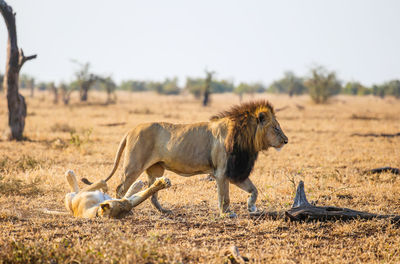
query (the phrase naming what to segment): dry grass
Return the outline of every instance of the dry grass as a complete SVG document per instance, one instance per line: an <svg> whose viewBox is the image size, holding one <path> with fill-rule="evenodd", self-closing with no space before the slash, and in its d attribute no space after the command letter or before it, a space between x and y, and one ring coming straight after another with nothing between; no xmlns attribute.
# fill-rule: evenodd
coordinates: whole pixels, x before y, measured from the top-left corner
<svg viewBox="0 0 400 264"><path fill-rule="evenodd" d="M185 122L204 121L214 114L238 102L238 98L230 94L213 96L212 107L204 108L190 96L176 96L164 97L146 93L119 93L119 104L104 106L105 95L91 93L91 105L73 103L69 106L53 105L48 94L39 94L33 99L27 97L28 111L25 134L31 140L18 143L5 141L0 141L0 263L26 263L30 262L71 263L117 262L124 263L221 263L228 262L224 249L233 244L237 245L241 253L255 263L379 263L400 263L400 228L384 220L316 223L293 223L282 220L252 220L246 213L246 194L232 185L231 190L231 206L238 214L238 219L222 219L218 217L215 183L201 180L205 175L186 178L167 172L173 184L171 188L160 193L160 202L175 212L172 216L161 215L153 209L148 201L136 208L131 215L122 220L95 219L91 220L74 219L70 216L55 216L42 213L40 208L64 211L63 198L68 189L63 176L66 169L73 169L79 177L87 177L92 180L104 178L110 170L119 141L126 131L139 123L152 121ZM400 167L400 137L385 138L350 136L355 133L400 133L400 101L370 97L340 97L325 105L313 105L307 97L289 98L285 96L259 95L268 99L278 108L289 106L278 113L278 120L289 138L289 143L280 153L272 149L260 155L251 177L259 190L258 207L269 210L282 210L290 207L298 180L304 180L309 200L317 201L321 205L332 205L385 214L400 214L400 177L387 173L376 175L363 175L364 170L385 166ZM0 131L4 130L7 118L5 96L0 96ZM109 182L113 191L118 180L117 175ZM119 124L107 127L103 124Z"/></svg>

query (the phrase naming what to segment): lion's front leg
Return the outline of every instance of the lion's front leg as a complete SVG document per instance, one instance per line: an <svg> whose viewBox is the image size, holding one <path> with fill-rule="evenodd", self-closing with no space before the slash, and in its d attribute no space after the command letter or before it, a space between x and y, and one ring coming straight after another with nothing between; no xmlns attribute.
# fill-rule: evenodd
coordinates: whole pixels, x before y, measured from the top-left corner
<svg viewBox="0 0 400 264"><path fill-rule="evenodd" d="M238 183L233 183L241 189L249 193L250 193L250 195L248 199L248 211L251 213L253 213L257 211L257 207L255 205L256 199L257 201L258 192L256 188L249 178L248 178L242 182Z"/></svg>
<svg viewBox="0 0 400 264"><path fill-rule="evenodd" d="M230 210L229 185L229 181L224 177L218 177L217 175L216 179L218 194L218 198L220 214L223 217L227 216L231 218L235 218L237 215L233 212Z"/></svg>

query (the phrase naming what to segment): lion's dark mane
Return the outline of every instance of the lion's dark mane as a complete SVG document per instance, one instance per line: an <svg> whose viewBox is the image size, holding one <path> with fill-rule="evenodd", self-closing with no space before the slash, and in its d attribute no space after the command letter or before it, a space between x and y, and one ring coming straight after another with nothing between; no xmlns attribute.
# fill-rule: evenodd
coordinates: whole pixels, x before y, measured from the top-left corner
<svg viewBox="0 0 400 264"><path fill-rule="evenodd" d="M266 100L259 100L257 101L249 102L234 106L230 109L212 117L210 121L216 121L225 118L230 119L230 126L228 126L227 136L225 142L225 147L228 155L226 171L226 175L232 182L241 182L248 178L253 168L258 156L258 152L255 148L255 135L257 127L257 114L259 111L270 112L274 115L274 110L272 105Z"/></svg>
<svg viewBox="0 0 400 264"><path fill-rule="evenodd" d="M241 149L235 146L232 152L228 154L226 173L227 178L234 182L242 182L248 178L253 168L258 156L258 152L250 152L249 150L245 150Z"/></svg>

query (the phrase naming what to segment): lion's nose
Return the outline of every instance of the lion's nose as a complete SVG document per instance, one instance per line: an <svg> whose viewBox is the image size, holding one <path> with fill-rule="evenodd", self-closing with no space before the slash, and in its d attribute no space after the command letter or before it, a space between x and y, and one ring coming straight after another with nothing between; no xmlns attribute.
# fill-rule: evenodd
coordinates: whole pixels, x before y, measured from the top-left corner
<svg viewBox="0 0 400 264"><path fill-rule="evenodd" d="M288 138L285 138L284 140L284 144L287 144L288 142Z"/></svg>

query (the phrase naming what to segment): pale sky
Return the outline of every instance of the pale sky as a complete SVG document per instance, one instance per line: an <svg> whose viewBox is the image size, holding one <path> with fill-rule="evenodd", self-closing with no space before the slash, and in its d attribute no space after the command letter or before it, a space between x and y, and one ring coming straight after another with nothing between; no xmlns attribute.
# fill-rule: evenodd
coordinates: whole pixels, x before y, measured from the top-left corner
<svg viewBox="0 0 400 264"><path fill-rule="evenodd" d="M77 66L71 63L71 59L91 63L93 72L99 74L111 74L117 82L125 79L156 80L177 76L182 84L187 76L204 77L204 68L216 71L218 79L232 79L236 84L240 82L262 82L267 85L283 76L284 71L290 70L301 76L308 74L311 67L317 64L326 66L330 70L335 70L342 81L358 80L367 85L400 78L400 0L282 0L270 1L204 0L200 1L180 0L107 1L99 0L5 0L17 13L18 45L24 49L26 55L38 54L38 58L25 64L22 71L44 81L71 81ZM7 33L3 19L0 19L0 71L5 72L5 60Z"/></svg>

